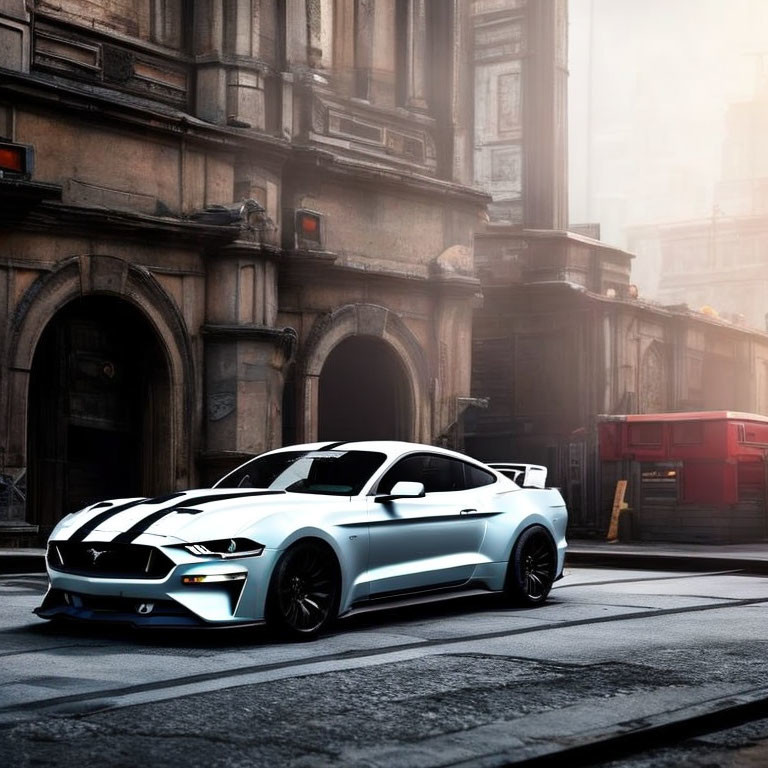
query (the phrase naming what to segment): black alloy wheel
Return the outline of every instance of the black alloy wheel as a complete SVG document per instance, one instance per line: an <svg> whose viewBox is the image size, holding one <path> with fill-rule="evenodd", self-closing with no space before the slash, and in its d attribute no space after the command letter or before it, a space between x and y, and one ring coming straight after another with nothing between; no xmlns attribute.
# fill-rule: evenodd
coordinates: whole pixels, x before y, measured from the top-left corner
<svg viewBox="0 0 768 768"><path fill-rule="evenodd" d="M267 620L269 625L281 634L294 639L314 639L335 617L338 609L339 595L339 581L337 564L331 551L324 545L310 541L298 543L285 552L275 569L268 598Z"/></svg>
<svg viewBox="0 0 768 768"><path fill-rule="evenodd" d="M542 526L533 526L522 533L515 546L508 566L505 593L515 604L534 606L544 603L550 591L555 578L556 560L556 552L551 537Z"/></svg>

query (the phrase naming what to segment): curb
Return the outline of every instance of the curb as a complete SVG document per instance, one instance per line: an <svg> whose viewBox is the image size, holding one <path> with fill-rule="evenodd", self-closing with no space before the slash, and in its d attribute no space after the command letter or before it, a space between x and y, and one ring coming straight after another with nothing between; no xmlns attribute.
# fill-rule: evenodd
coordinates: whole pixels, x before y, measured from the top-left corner
<svg viewBox="0 0 768 768"><path fill-rule="evenodd" d="M576 550L567 550L565 565L651 570L688 571L724 571L739 570L754 574L768 574L768 560L744 557L727 557L714 555L671 553L637 553Z"/></svg>
<svg viewBox="0 0 768 768"><path fill-rule="evenodd" d="M586 768L604 762L644 756L653 749L678 744L683 740L738 726L764 717L768 696L764 687L687 706L680 709L658 713L619 723L605 733L584 734L575 738L573 743L547 750L546 746L537 754L517 758L499 754L486 760L481 757L474 761L454 763L454 768L467 768L471 765L486 768L558 768L563 765ZM517 746L514 751L521 752Z"/></svg>
<svg viewBox="0 0 768 768"><path fill-rule="evenodd" d="M0 575L12 575L25 573L36 574L44 574L46 571L44 554L25 553L13 554L4 554L0 555Z"/></svg>

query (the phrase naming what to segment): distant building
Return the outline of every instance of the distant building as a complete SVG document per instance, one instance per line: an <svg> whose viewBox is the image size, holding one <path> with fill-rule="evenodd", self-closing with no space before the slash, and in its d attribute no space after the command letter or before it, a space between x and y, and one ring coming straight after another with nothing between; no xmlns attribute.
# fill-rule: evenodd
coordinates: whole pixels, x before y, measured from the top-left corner
<svg viewBox="0 0 768 768"><path fill-rule="evenodd" d="M723 318L765 330L768 317L768 142L764 139L768 132L768 81L752 101L734 104L729 108L724 146L722 175L716 191L716 202L711 216L705 219L668 223L652 228L640 228L629 233L630 247L639 250L656 249L660 269L657 296L663 303L686 304L695 309L710 308Z"/></svg>

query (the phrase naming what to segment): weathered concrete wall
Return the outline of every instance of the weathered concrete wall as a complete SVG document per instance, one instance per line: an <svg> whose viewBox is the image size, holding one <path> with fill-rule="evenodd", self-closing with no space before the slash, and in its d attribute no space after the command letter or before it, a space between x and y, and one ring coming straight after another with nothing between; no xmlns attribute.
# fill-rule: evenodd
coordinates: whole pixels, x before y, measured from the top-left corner
<svg viewBox="0 0 768 768"><path fill-rule="evenodd" d="M183 10L184 0L166 0L160 3L149 0L57 0L53 2L46 0L39 0L36 4L38 13L51 13L74 24L87 26L109 34L114 33L165 46L174 50L181 50L184 37L183 23L184 19Z"/></svg>
<svg viewBox="0 0 768 768"><path fill-rule="evenodd" d="M165 213L182 214L207 206L233 202L234 154L205 153L186 149L178 140L129 134L97 124L84 125L81 121L50 112L34 112L17 109L15 113L15 133L18 141L34 145L36 152L36 179L62 185L62 199L65 203L152 214Z"/></svg>

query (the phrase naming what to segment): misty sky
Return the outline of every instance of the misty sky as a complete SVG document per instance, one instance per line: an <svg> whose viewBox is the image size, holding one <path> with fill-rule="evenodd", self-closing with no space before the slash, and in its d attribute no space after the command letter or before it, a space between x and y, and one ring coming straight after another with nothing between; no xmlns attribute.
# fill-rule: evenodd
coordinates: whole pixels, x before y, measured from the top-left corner
<svg viewBox="0 0 768 768"><path fill-rule="evenodd" d="M768 0L569 0L570 24L569 144L570 162L570 206L572 223L601 222L603 240L621 247L626 247L625 227L712 215L714 185L719 179L725 113L729 104L753 98L761 64L768 75Z"/></svg>

